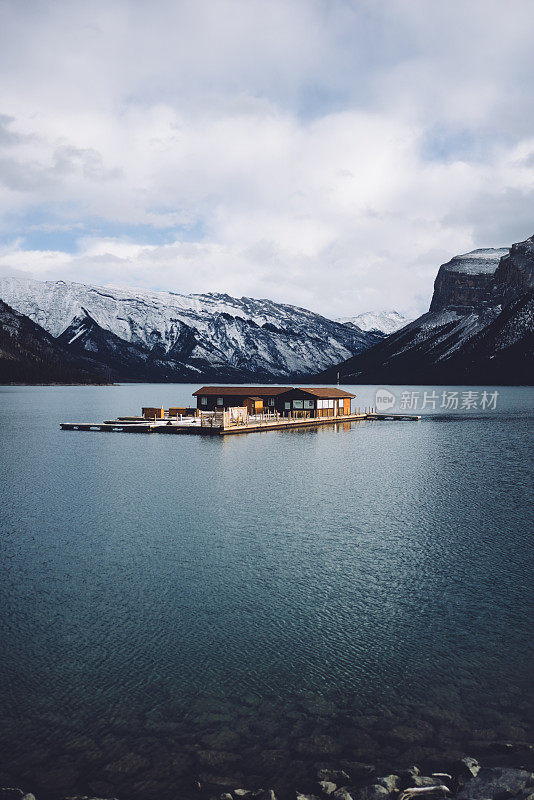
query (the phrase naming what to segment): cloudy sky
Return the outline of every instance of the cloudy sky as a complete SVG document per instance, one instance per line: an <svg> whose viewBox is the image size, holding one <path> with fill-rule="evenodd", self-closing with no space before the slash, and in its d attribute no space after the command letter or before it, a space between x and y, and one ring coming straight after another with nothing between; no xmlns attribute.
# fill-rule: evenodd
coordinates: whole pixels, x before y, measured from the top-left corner
<svg viewBox="0 0 534 800"><path fill-rule="evenodd" d="M534 233L534 15L530 0L105 0L0 0L0 267L4 273L191 292L218 291L295 303L334 317L387 307L414 314L427 309L438 265L456 253L521 240Z"/></svg>

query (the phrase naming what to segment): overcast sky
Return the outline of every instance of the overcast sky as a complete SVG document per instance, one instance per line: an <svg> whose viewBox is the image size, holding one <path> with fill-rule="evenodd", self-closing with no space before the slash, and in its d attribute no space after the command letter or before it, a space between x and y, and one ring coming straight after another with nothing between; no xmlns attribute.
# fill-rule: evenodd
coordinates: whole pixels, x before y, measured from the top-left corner
<svg viewBox="0 0 534 800"><path fill-rule="evenodd" d="M0 0L0 268L15 274L191 292L217 291L294 303L333 317L392 307L413 315L427 309L438 264L476 247L505 245L534 234L534 15L531 0L161 0Z"/></svg>

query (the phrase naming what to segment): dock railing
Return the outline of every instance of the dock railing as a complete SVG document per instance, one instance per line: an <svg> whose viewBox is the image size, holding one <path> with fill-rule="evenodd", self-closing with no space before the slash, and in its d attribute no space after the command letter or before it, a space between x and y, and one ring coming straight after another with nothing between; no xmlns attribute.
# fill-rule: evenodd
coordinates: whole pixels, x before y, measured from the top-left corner
<svg viewBox="0 0 534 800"><path fill-rule="evenodd" d="M355 416L362 416L372 411L372 408L360 409L353 409L347 414L340 414L336 409L332 409L332 414L320 416L310 410L293 409L282 413L275 410L265 410L258 414L250 414L246 407L237 406L229 408L222 412L202 412L201 425L211 427L220 427L223 431L250 427L259 428L264 427L268 428L282 424L288 425L301 423L308 420L315 420L325 422L340 421L354 419ZM204 422L204 416L208 419Z"/></svg>

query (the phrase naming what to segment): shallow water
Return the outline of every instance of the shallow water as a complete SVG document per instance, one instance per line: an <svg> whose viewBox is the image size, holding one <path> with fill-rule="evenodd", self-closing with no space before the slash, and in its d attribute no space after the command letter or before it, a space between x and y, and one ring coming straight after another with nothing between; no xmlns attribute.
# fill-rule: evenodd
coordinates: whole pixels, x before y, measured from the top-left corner
<svg viewBox="0 0 534 800"><path fill-rule="evenodd" d="M534 390L501 387L496 410L432 413L417 422L369 422L223 438L61 432L59 421L97 421L139 411L141 405L179 405L191 402L192 385L123 385L114 387L0 387L1 595L0 711L3 722L1 782L22 783L45 800L66 792L109 792L124 798L176 797L174 786L188 787L197 775L214 781L227 776L254 786L298 778L319 762L411 763L459 751L492 758L509 743L532 738L532 626L534 605L532 543L532 445ZM374 404L374 387L350 387L361 407Z"/></svg>

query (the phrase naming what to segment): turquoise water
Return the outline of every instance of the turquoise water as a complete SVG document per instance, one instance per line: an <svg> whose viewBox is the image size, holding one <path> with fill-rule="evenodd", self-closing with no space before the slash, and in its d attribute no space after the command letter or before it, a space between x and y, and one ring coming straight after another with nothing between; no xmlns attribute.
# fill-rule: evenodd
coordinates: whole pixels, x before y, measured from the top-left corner
<svg viewBox="0 0 534 800"><path fill-rule="evenodd" d="M224 775L256 785L305 774L316 762L412 763L445 751L479 753L486 761L508 742L525 741L532 733L532 626L534 610L532 536L534 390L501 388L496 410L429 414L420 422L368 422L222 438L61 432L59 421L96 421L139 412L142 405L187 405L196 386L180 385L123 385L114 387L0 387L1 586L0 712L3 719L1 781L22 782L45 800L64 792L109 791L123 798L175 797L176 785L185 793L199 774L208 782ZM374 387L350 387L361 407L374 404Z"/></svg>

